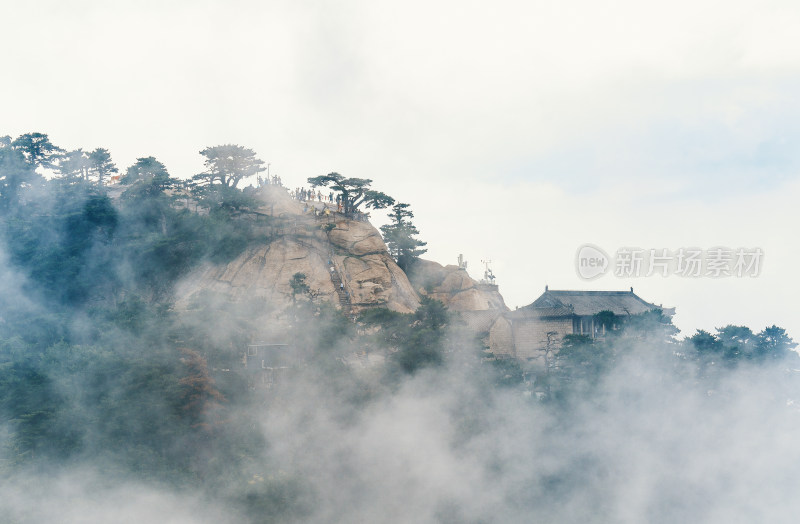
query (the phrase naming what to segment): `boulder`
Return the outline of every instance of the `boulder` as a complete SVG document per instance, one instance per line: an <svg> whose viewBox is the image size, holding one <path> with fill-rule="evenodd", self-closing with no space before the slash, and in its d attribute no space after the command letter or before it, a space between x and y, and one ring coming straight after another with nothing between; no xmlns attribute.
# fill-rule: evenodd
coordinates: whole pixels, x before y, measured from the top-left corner
<svg viewBox="0 0 800 524"><path fill-rule="evenodd" d="M443 302L451 311L477 311L488 310L509 311L497 286L479 283L470 277L466 270L455 265L443 266L435 262L426 260L419 260L414 266L411 276L411 280L417 292Z"/></svg>

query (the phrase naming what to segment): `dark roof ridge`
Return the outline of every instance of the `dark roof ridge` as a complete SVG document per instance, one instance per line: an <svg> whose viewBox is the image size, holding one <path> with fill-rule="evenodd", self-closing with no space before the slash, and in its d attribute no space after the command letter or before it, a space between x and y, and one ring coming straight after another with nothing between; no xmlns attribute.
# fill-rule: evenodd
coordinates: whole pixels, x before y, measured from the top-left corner
<svg viewBox="0 0 800 524"><path fill-rule="evenodd" d="M636 295L632 290L623 291L613 290L609 291L603 290L548 290L544 293L559 293L582 294L632 294Z"/></svg>
<svg viewBox="0 0 800 524"><path fill-rule="evenodd" d="M632 288L628 291L580 290L551 290L547 287L545 292L532 303L519 309L539 312L550 311L554 313L559 310L565 313L569 311L578 316L595 314L600 311L608 310L618 315L627 314L634 314L655 309L661 309L664 313L669 315L674 314L674 309L665 307L647 301L635 294Z"/></svg>

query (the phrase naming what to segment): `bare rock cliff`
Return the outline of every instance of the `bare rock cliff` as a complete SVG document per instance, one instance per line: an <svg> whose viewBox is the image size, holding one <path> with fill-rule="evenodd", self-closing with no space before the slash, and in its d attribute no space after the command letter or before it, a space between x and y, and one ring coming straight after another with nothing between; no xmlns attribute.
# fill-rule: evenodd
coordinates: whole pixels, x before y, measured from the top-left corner
<svg viewBox="0 0 800 524"><path fill-rule="evenodd" d="M258 211L267 216L264 242L252 246L231 262L220 265L209 264L190 275L178 289L178 306L188 304L206 290L227 295L233 301L259 299L270 301L280 308L288 306L291 295L290 280L295 273L304 273L310 289L318 298L355 312L368 307L387 307L393 310L406 313L414 311L419 306L419 299L405 274L390 257L378 231L369 223L349 219L340 214L327 211L322 203L302 203L291 199L284 189L269 185L262 193L264 204Z"/></svg>

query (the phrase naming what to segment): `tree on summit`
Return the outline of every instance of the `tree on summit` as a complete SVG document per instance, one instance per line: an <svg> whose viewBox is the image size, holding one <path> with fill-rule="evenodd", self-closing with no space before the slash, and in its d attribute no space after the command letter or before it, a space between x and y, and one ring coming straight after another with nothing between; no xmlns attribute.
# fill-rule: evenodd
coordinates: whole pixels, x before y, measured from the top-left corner
<svg viewBox="0 0 800 524"><path fill-rule="evenodd" d="M151 196L160 195L166 190L176 185L176 179L172 178L167 170L166 166L155 158L151 156L150 157L138 158L135 164L129 167L119 181L124 185L132 186L125 192L130 195L140 193L145 196Z"/></svg>
<svg viewBox="0 0 800 524"><path fill-rule="evenodd" d="M256 153L251 149L232 144L209 147L199 152L206 158L204 164L207 169L191 178L199 185L221 185L227 188L235 188L242 179L266 170L263 166L264 162L256 157Z"/></svg>
<svg viewBox="0 0 800 524"><path fill-rule="evenodd" d="M339 193L345 214L352 214L358 211L359 206L363 205L367 208L382 209L394 204L394 199L384 193L370 189L372 179L348 178L334 172L327 175L308 178L308 183L315 187L328 187Z"/></svg>
<svg viewBox="0 0 800 524"><path fill-rule="evenodd" d="M90 164L89 156L80 148L64 154L61 158L57 167L58 171L64 179L73 182L76 180L88 180L88 176Z"/></svg>
<svg viewBox="0 0 800 524"><path fill-rule="evenodd" d="M773 325L764 329L757 335L756 350L756 358L762 360L770 359L774 360L783 359L792 354L794 349L798 346L783 328Z"/></svg>
<svg viewBox="0 0 800 524"><path fill-rule="evenodd" d="M34 132L21 135L10 143L12 148L21 152L27 162L36 168L41 167L48 169L52 169L56 168L56 163L65 151L63 149L52 144L47 134Z"/></svg>
<svg viewBox="0 0 800 524"><path fill-rule="evenodd" d="M36 174L34 166L29 163L22 152L12 147L10 137L0 137L0 211L7 211L18 203L22 190L38 180L42 180L41 175Z"/></svg>
<svg viewBox="0 0 800 524"><path fill-rule="evenodd" d="M98 183L102 185L107 177L111 177L111 175L120 172L116 166L112 161L111 156L108 150L104 148L97 148L88 154L88 160L89 166L88 171L90 176L96 177Z"/></svg>
<svg viewBox="0 0 800 524"><path fill-rule="evenodd" d="M423 248L427 243L413 237L420 233L411 221L414 215L409 208L409 204L403 203L396 203L388 215L393 222L380 227L389 252L401 269L406 273L418 258L428 250Z"/></svg>
<svg viewBox="0 0 800 524"><path fill-rule="evenodd" d="M58 160L57 170L63 178L71 182L78 180L88 181L91 178L95 178L99 185L103 185L106 177L110 177L114 173L119 171L111 159L110 153L105 148L98 148L88 153L84 152L82 148L81 148L62 154Z"/></svg>

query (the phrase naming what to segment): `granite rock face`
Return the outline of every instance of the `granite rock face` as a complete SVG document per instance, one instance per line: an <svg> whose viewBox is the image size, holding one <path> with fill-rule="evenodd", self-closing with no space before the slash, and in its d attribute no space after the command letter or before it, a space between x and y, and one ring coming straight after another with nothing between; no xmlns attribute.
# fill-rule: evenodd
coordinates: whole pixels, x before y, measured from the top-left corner
<svg viewBox="0 0 800 524"><path fill-rule="evenodd" d="M368 307L385 307L407 314L419 306L419 299L405 274L391 258L378 231L370 223L351 220L338 213L326 212L322 203L303 203L292 200L283 188L272 186L262 193L264 204L257 210L268 217L264 243L253 245L229 263L217 265L209 264L189 275L177 289L177 307L191 303L205 291L223 294L233 301L256 300L269 301L280 310L291 303L290 279L297 273L303 273L312 292L320 299L355 312Z"/></svg>
<svg viewBox="0 0 800 524"><path fill-rule="evenodd" d="M229 263L203 265L183 280L176 290L176 308L188 310L196 308L201 301L220 299L239 304L245 311L262 301L266 312L265 325L281 326L292 303L291 280L296 273L303 273L315 301L327 301L351 315L372 307L385 307L398 312L411 313L419 307L421 295L442 301L450 311L455 312L471 331L482 338L493 354L501 358L516 356L512 325L506 316L508 310L497 286L476 281L465 270L455 265L444 266L432 261L418 260L409 276L399 268L388 253L380 233L368 222L353 220L335 212L333 207L320 202L299 202L290 198L286 189L270 185L259 193L263 203L257 211L260 230L264 236L263 242L256 242Z"/></svg>
<svg viewBox="0 0 800 524"><path fill-rule="evenodd" d="M494 355L501 357L511 357L515 356L513 337L510 323L503 315L509 311L497 286L476 281L470 277L466 270L456 265L443 266L435 262L420 259L413 268L411 280L418 293L443 302L450 311L456 312L472 333L479 337Z"/></svg>
<svg viewBox="0 0 800 524"><path fill-rule="evenodd" d="M500 293L497 286L479 283L470 277L466 270L454 265L443 266L435 262L420 259L415 265L412 275L412 280L417 292L443 302L452 311L485 311L489 310L504 311L508 310Z"/></svg>

